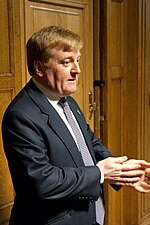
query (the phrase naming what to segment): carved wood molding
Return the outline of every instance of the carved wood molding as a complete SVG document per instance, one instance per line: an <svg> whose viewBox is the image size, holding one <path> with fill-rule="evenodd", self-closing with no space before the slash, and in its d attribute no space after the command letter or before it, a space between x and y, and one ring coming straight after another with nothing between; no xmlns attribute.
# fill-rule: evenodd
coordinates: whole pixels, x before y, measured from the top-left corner
<svg viewBox="0 0 150 225"><path fill-rule="evenodd" d="M79 15L79 13L71 11L67 11L63 10L54 9L46 7L35 6L31 5L30 8L37 10L49 11L50 12L60 13L74 15Z"/></svg>
<svg viewBox="0 0 150 225"><path fill-rule="evenodd" d="M121 3L125 0L112 0L112 2Z"/></svg>

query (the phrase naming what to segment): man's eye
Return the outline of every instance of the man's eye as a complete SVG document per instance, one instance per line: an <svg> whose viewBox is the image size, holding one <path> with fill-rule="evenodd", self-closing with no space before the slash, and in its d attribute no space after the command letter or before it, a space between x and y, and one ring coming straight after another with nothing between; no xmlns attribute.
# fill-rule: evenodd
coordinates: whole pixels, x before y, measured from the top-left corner
<svg viewBox="0 0 150 225"><path fill-rule="evenodd" d="M69 66L71 62L69 59L68 61L64 61L62 64L65 66Z"/></svg>

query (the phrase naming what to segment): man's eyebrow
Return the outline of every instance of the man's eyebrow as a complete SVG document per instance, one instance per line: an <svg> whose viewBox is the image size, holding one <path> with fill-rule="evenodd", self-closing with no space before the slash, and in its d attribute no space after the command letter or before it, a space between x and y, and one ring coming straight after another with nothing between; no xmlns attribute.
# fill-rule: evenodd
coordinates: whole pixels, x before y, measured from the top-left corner
<svg viewBox="0 0 150 225"><path fill-rule="evenodd" d="M71 60L75 58L72 56L66 56L68 57L64 57L64 58L59 60L59 61L63 61L67 59L71 59ZM81 53L77 58L78 60L81 56Z"/></svg>
<svg viewBox="0 0 150 225"><path fill-rule="evenodd" d="M59 60L61 62L62 62L68 59L72 60L74 58L71 56L67 56L69 57L65 57Z"/></svg>

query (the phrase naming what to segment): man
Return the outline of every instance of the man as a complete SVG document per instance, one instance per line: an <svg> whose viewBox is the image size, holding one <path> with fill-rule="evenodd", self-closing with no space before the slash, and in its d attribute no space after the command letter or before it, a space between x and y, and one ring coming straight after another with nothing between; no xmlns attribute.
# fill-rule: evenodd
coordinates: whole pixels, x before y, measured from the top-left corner
<svg viewBox="0 0 150 225"><path fill-rule="evenodd" d="M142 160L127 160L127 156L113 158L110 153L94 135L90 128L87 124L79 107L75 101L70 95L76 91L80 72L79 61L81 56L80 51L83 45L82 41L78 35L68 30L59 27L51 26L42 29L32 35L27 44L27 57L28 69L32 78L15 98L6 110L3 120L3 142L16 194L9 225L91 225L103 223L97 219L100 214L103 221L103 201L101 183L106 182L115 185L114 187L118 190L117 185L129 185L142 192L148 192L150 188L146 181L148 169L143 169L150 164ZM70 114L74 121L74 125L79 132L75 132L65 111L65 104L69 105L71 109ZM83 152L83 148L89 155L87 158ZM97 207L99 201L101 207L98 212ZM77 134L82 141L78 140ZM86 161L90 158L90 162Z"/></svg>

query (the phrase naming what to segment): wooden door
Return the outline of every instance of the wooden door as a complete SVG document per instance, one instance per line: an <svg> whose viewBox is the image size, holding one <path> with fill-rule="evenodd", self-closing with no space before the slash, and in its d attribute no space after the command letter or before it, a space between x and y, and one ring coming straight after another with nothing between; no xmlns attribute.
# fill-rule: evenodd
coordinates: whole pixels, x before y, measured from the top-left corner
<svg viewBox="0 0 150 225"><path fill-rule="evenodd" d="M100 30L102 37L101 53L103 58L101 66L101 73L106 85L101 90L104 96L102 105L104 115L102 135L104 142L111 151L114 156L126 155L130 158L136 158L150 160L149 145L149 136L150 130L149 121L150 92L149 75L150 63L149 65L150 53L150 1L148 0L139 1L129 0L103 0L101 3L101 8L103 12L100 17L104 26ZM105 188L106 215L106 225L150 225L150 194L145 195L140 194L131 188L127 187L116 193L111 187L106 185Z"/></svg>
<svg viewBox="0 0 150 225"><path fill-rule="evenodd" d="M144 0L146 1L141 1L140 7L140 11L142 16L140 18L141 22L141 26L140 28L142 41L140 42L141 52L142 50L141 59L141 67L139 67L139 74L141 78L141 82L140 89L141 87L142 104L140 104L141 108L141 118L142 124L140 136L141 136L141 145L139 148L140 157L144 158L149 161L150 161L150 152L149 148L150 144L150 0ZM140 198L140 218L139 216L140 225L150 225L150 194L146 195L141 195ZM144 46L144 52L142 47L142 46Z"/></svg>
<svg viewBox="0 0 150 225"><path fill-rule="evenodd" d="M18 92L22 85L21 66L20 62L20 58L21 54L19 50L21 45L20 40L19 18L14 16L17 14L19 15L19 4L18 0L8 0L6 1L0 1L0 36L1 34L0 41L0 127L1 127L1 123L4 111L15 95ZM0 130L0 225L6 225L8 221L14 197L14 191L7 163L3 149L1 133L1 128Z"/></svg>
<svg viewBox="0 0 150 225"><path fill-rule="evenodd" d="M9 0L5 1L0 1L0 32L1 36L0 41L0 98L0 125L5 110L7 106L18 92L30 78L27 72L26 61L26 54L25 43L33 32L45 26L56 25L60 25L70 29L80 34L84 41L85 45L82 51L81 66L82 73L80 79L77 93L73 95L80 105L84 113L88 123L94 128L93 123L94 116L89 120L89 91L93 92L93 19L92 21L93 14L92 7L93 9L93 4L91 0L58 0L30 1L26 0L22 1L18 0ZM15 195L5 156L3 149L1 134L0 137L0 225L7 225L9 220L10 213L13 203L14 195Z"/></svg>
<svg viewBox="0 0 150 225"><path fill-rule="evenodd" d="M107 22L105 33L105 39L107 36L107 43L105 40L105 48L107 56L104 62L104 65L106 74L104 76L106 81L105 94L106 97L103 105L104 109L105 118L104 131L105 131L104 136L105 143L107 143L108 148L112 151L113 156L117 156L126 155L126 153L123 145L124 141L123 137L124 133L124 121L125 113L124 109L125 99L124 93L126 86L126 50L125 46L126 42L125 38L126 30L126 1L121 0L119 1L112 0L108 0L104 3L104 7L106 11L105 17ZM123 199L123 189L118 192L114 191L110 186L106 186L106 208L107 212L106 217L106 224L113 225L125 225L124 220L123 214L124 210Z"/></svg>

